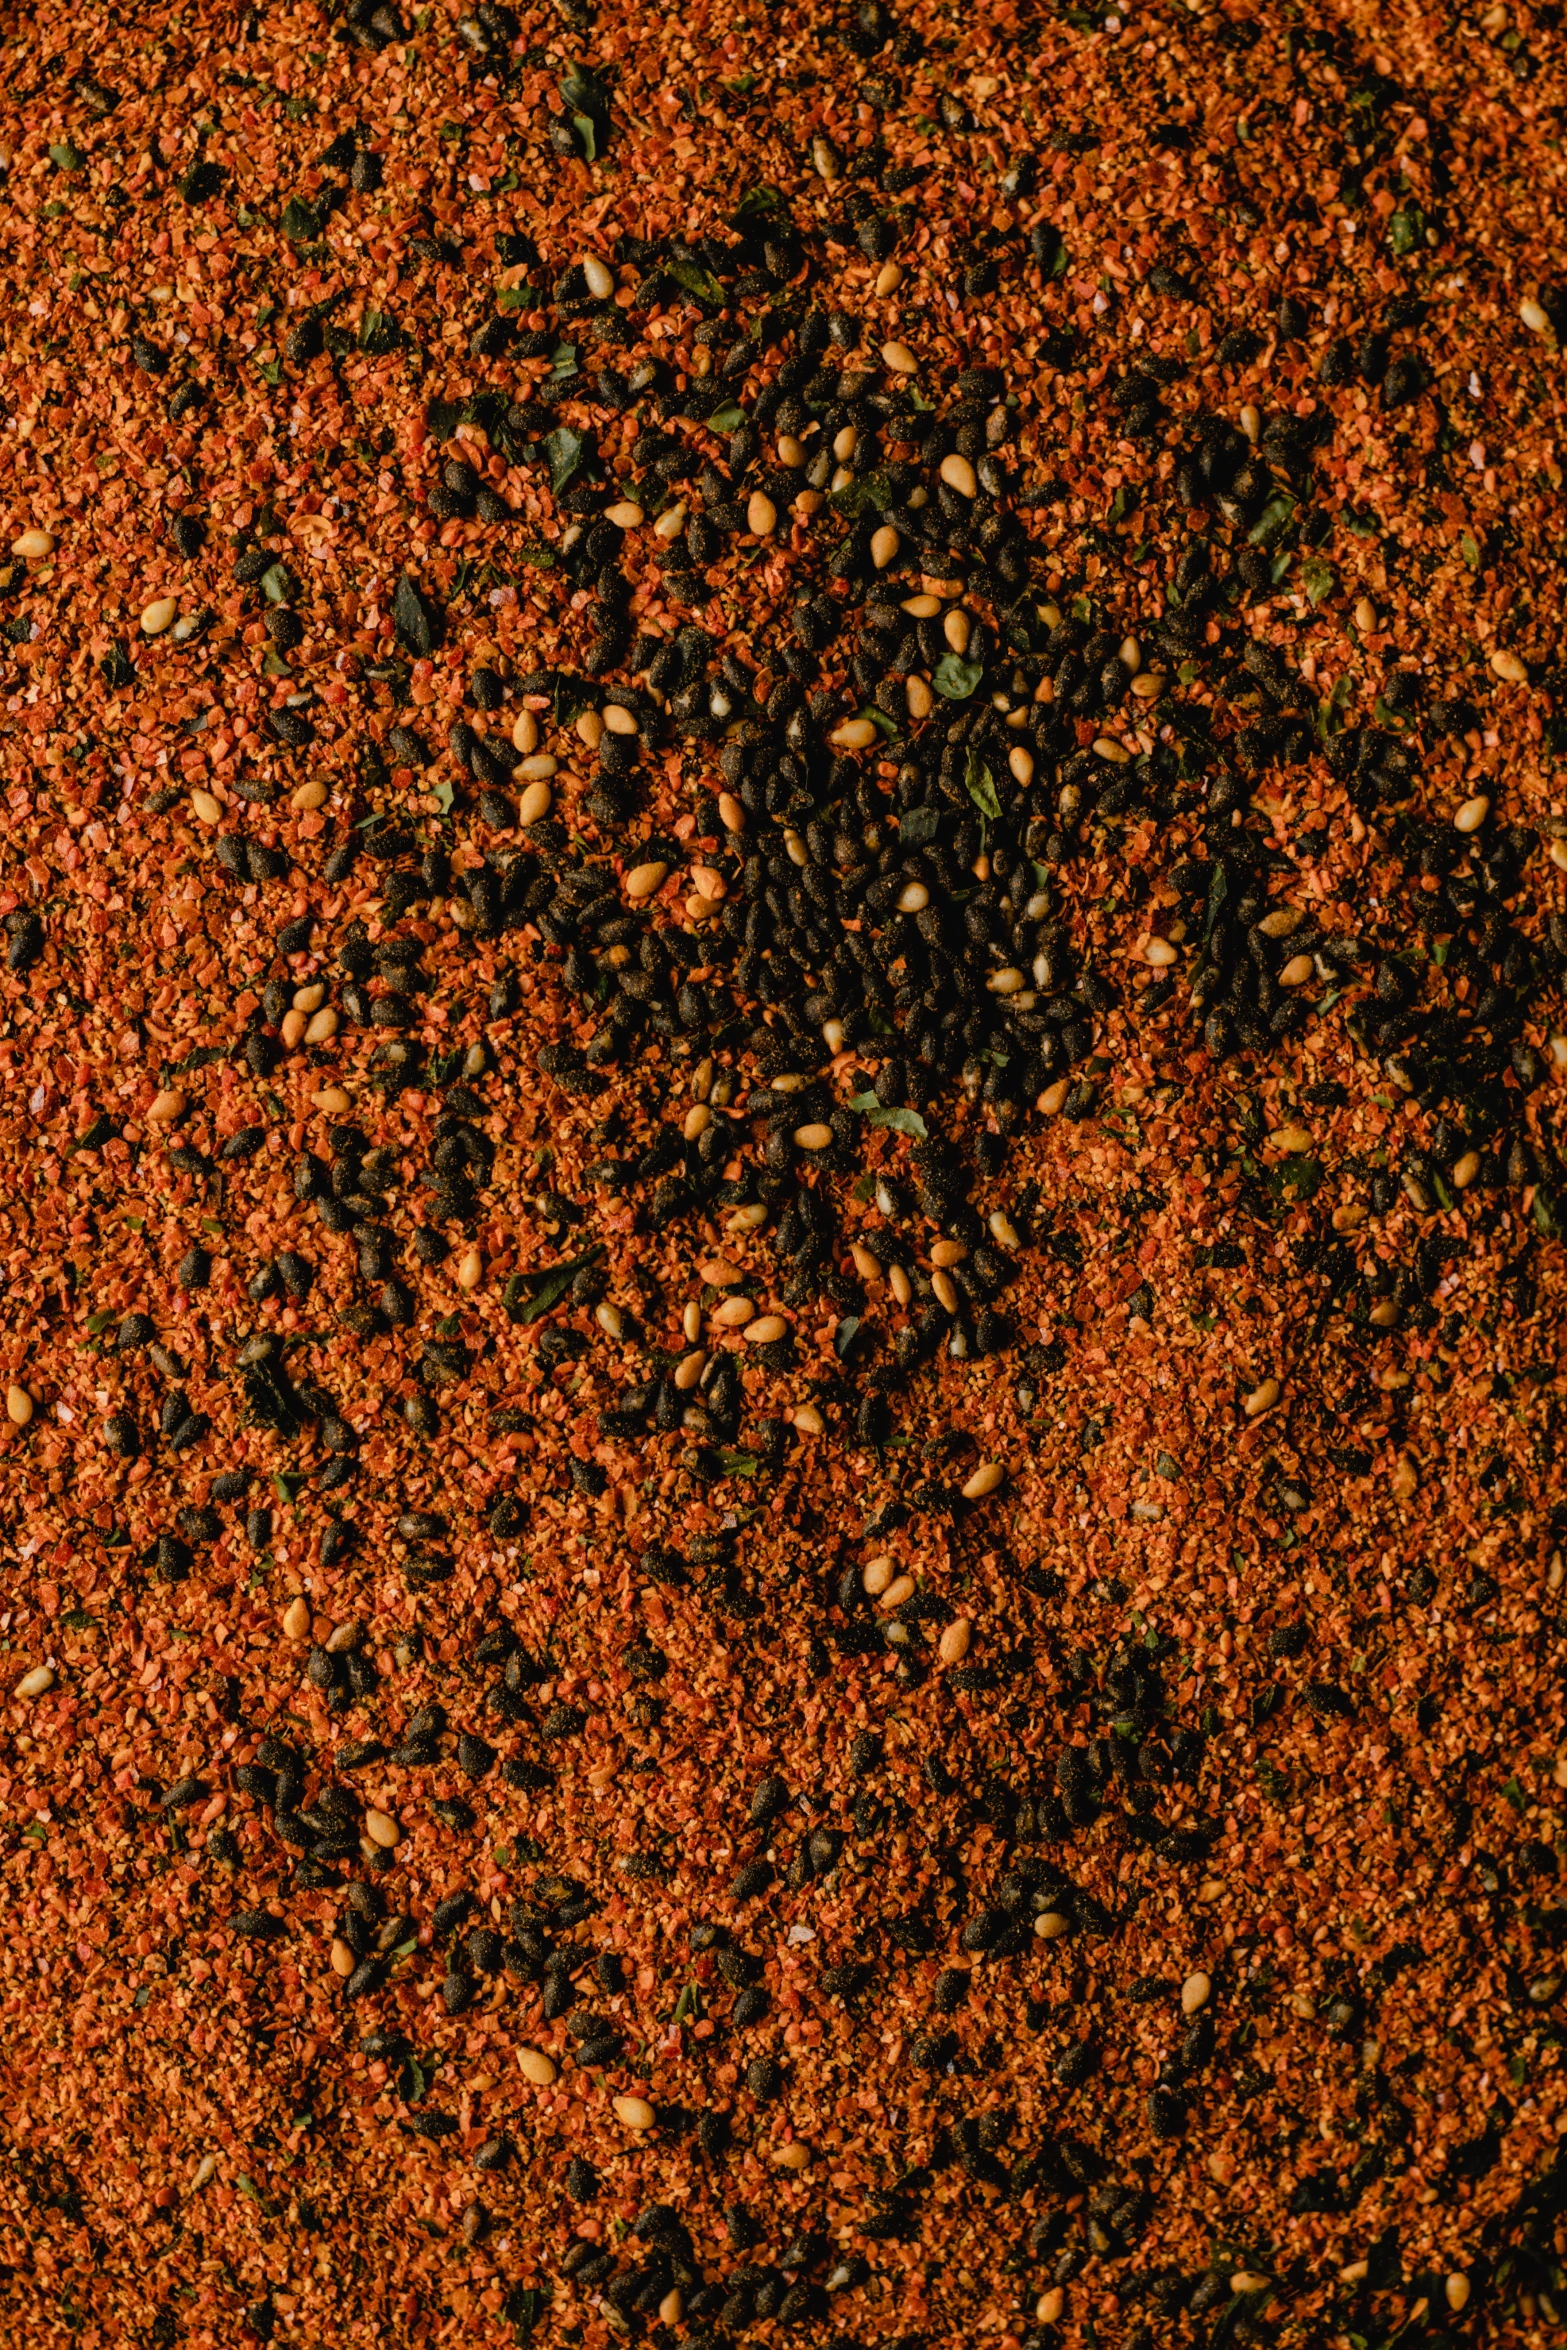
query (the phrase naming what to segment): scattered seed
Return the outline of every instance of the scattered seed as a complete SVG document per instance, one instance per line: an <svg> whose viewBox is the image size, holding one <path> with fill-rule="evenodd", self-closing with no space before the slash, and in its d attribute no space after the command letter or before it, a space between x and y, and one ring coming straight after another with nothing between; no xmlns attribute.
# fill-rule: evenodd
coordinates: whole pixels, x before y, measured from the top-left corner
<svg viewBox="0 0 1567 2350"><path fill-rule="evenodd" d="M943 1629L938 1642L938 1654L942 1665L953 1665L961 1662L969 1652L972 1626L967 1618L959 1617Z"/></svg>

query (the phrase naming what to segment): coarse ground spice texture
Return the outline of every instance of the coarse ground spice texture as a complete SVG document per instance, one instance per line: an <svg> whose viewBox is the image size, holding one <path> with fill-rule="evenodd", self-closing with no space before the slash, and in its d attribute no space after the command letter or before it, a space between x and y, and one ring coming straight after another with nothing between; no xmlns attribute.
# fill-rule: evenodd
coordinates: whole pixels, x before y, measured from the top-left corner
<svg viewBox="0 0 1567 2350"><path fill-rule="evenodd" d="M1547 2344L1567 2319L1561 1306L1567 1289L1567 675L1562 646L1567 60L1560 9L1231 1L637 9L92 3L8 16L0 110L0 888L3 1993L0 2331L33 2345L658 2345L660 2350Z"/></svg>

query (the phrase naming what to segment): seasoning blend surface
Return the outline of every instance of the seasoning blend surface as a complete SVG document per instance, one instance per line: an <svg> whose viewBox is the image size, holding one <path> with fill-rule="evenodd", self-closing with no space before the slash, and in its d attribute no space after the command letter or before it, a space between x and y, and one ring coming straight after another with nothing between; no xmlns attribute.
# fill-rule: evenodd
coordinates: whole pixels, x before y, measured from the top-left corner
<svg viewBox="0 0 1567 2350"><path fill-rule="evenodd" d="M1567 698L1561 586L1564 62L1551 11L1221 6L613 10L301 3L238 15L189 5L35 13L6 30L0 580L5 1676L0 1828L6 1907L8 2311L38 2341L847 2345L1550 2342L1563 2324L1561 1354Z"/></svg>

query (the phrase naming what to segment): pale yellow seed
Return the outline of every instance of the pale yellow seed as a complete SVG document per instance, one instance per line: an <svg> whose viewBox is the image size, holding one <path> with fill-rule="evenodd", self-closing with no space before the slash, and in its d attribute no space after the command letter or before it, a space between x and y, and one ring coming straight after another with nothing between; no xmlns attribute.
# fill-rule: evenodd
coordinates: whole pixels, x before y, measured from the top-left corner
<svg viewBox="0 0 1567 2350"><path fill-rule="evenodd" d="M743 1296L734 1296L723 1300L714 1311L713 1321L721 1327L741 1327L755 1317L755 1302Z"/></svg>
<svg viewBox="0 0 1567 2350"><path fill-rule="evenodd" d="M1183 1984L1181 1994L1182 2013L1193 2015L1206 2005L1211 1995L1211 1978L1207 1973L1199 1970L1189 1975Z"/></svg>
<svg viewBox="0 0 1567 2350"><path fill-rule="evenodd" d="M801 1125L793 1131L793 1140L797 1148L810 1151L820 1151L829 1147L834 1139L831 1126L824 1122L813 1121Z"/></svg>
<svg viewBox="0 0 1567 2350"><path fill-rule="evenodd" d="M919 722L929 716L934 705L932 690L924 678L917 674L912 674L906 679L905 692L906 705L911 718Z"/></svg>
<svg viewBox="0 0 1567 2350"><path fill-rule="evenodd" d="M971 634L971 623L968 613L954 607L946 612L943 622L943 636L950 649L961 657L967 653Z"/></svg>
<svg viewBox="0 0 1567 2350"><path fill-rule="evenodd" d="M985 982L987 990L997 996L1006 997L1022 993L1028 987L1028 975L1016 966L1006 966L989 974Z"/></svg>
<svg viewBox="0 0 1567 2350"><path fill-rule="evenodd" d="M1062 2286L1052 2286L1040 2295L1035 2306L1035 2320L1041 2324L1055 2324L1060 2320L1065 2306L1065 2292Z"/></svg>
<svg viewBox="0 0 1567 2350"><path fill-rule="evenodd" d="M680 536L686 523L688 510L684 500L675 503L656 518L653 527L655 535L665 542L672 542Z"/></svg>
<svg viewBox="0 0 1567 2350"><path fill-rule="evenodd" d="M297 812L310 812L326 804L329 794L328 785L320 779L311 779L298 786L290 796L290 804Z"/></svg>
<svg viewBox="0 0 1567 2350"><path fill-rule="evenodd" d="M332 1941L330 1952L330 1964L332 1972L344 1980L353 1974L358 1963L355 1953L346 1940L338 1937Z"/></svg>
<svg viewBox="0 0 1567 2350"><path fill-rule="evenodd" d="M305 1015L292 1007L284 1016L280 1029L281 1039L286 1049L293 1051L303 1040L307 1023Z"/></svg>
<svg viewBox="0 0 1567 2350"><path fill-rule="evenodd" d="M968 1253L966 1245L959 1240L943 1239L933 1244L930 1252L933 1264L943 1268L963 1263Z"/></svg>
<svg viewBox="0 0 1567 2350"><path fill-rule="evenodd" d="M172 624L178 612L178 598L164 597L153 601L144 608L140 617L140 626L146 635L155 636L165 632Z"/></svg>
<svg viewBox="0 0 1567 2350"><path fill-rule="evenodd" d="M726 830L736 834L743 833L746 827L745 811L736 797L727 790L719 794L717 803L720 819Z"/></svg>
<svg viewBox="0 0 1567 2350"><path fill-rule="evenodd" d="M302 1594L294 1597L284 1611L282 1619L282 1627L285 1637L296 1643L301 1643L309 1639L311 1624L311 1613L308 1601Z"/></svg>
<svg viewBox="0 0 1567 2350"><path fill-rule="evenodd" d="M1261 918L1256 927L1265 936L1275 939L1289 936L1298 928L1304 915L1298 907L1278 906Z"/></svg>
<svg viewBox="0 0 1567 2350"><path fill-rule="evenodd" d="M7 1416L12 1424L21 1427L29 1424L34 1414L34 1402L27 1389L20 1384L13 1382L8 1385L6 1397Z"/></svg>
<svg viewBox="0 0 1567 2350"><path fill-rule="evenodd" d="M888 1589L897 1576L897 1568L894 1560L890 1554L880 1554L866 1563L862 1571L862 1588L868 1596L879 1597Z"/></svg>
<svg viewBox="0 0 1567 2350"><path fill-rule="evenodd" d="M964 498L972 499L977 495L978 483L974 467L966 457L954 452L942 459L939 471L940 480Z"/></svg>
<svg viewBox="0 0 1567 2350"><path fill-rule="evenodd" d="M1105 735L1094 739L1093 748L1097 756L1111 764L1120 765L1129 764L1133 756L1132 751L1116 738Z"/></svg>
<svg viewBox="0 0 1567 2350"><path fill-rule="evenodd" d="M327 1007L313 1014L304 1030L304 1042L308 1045L316 1045L328 1041L337 1033L339 1025L339 1015L335 1008Z"/></svg>
<svg viewBox="0 0 1567 2350"><path fill-rule="evenodd" d="M887 368L894 373L909 374L917 372L918 362L910 348L902 341L889 341L882 346L881 356Z"/></svg>
<svg viewBox="0 0 1567 2350"><path fill-rule="evenodd" d="M1479 1153L1472 1150L1463 1154L1455 1163L1452 1170L1452 1182L1455 1189L1461 1191L1471 1186L1479 1175L1481 1163Z"/></svg>
<svg viewBox="0 0 1567 2350"><path fill-rule="evenodd" d="M994 1492L1002 1483L1005 1473L1001 1462L988 1461L980 1464L966 1481L961 1489L964 1498L971 1500L985 1497Z"/></svg>
<svg viewBox="0 0 1567 2350"><path fill-rule="evenodd" d="M586 708L578 714L575 723L575 732L589 749L596 751L602 740L604 729L604 721L600 711Z"/></svg>
<svg viewBox="0 0 1567 2350"><path fill-rule="evenodd" d="M1046 1941L1064 1937L1071 1932L1071 1922L1068 1916L1058 1911L1047 1910L1036 1917L1033 1930L1036 1938Z"/></svg>
<svg viewBox="0 0 1567 2350"><path fill-rule="evenodd" d="M620 2095L613 2100L613 2111L622 2124L633 2131L644 2131L652 2127L656 2118L653 2106L645 2098L629 2095Z"/></svg>
<svg viewBox="0 0 1567 2350"><path fill-rule="evenodd" d="M1315 966L1312 956L1308 953L1300 953L1288 960L1279 975L1281 985L1288 988L1296 988L1305 984L1312 978Z"/></svg>
<svg viewBox="0 0 1567 2350"><path fill-rule="evenodd" d="M1409 1500L1419 1488L1419 1477L1414 1465L1407 1455L1401 1455L1396 1463L1391 1482L1391 1489L1395 1497L1401 1500Z"/></svg>
<svg viewBox="0 0 1567 2350"><path fill-rule="evenodd" d="M535 753L523 759L516 772L526 781L552 778L558 771L559 761L554 755L547 753Z"/></svg>
<svg viewBox="0 0 1567 2350"><path fill-rule="evenodd" d="M872 534L870 549L874 567L879 570L886 569L895 559L899 551L900 543L899 534L891 524L883 524Z"/></svg>
<svg viewBox="0 0 1567 2350"><path fill-rule="evenodd" d="M936 596L922 592L901 601L900 608L904 613L917 618L934 617L941 611L941 602Z"/></svg>
<svg viewBox="0 0 1567 2350"><path fill-rule="evenodd" d="M542 821L551 808L553 796L550 784L542 778L527 784L518 804L519 821L526 827Z"/></svg>
<svg viewBox="0 0 1567 2350"><path fill-rule="evenodd" d="M1444 2288L1444 2295L1450 2310L1457 2314L1465 2308L1470 2298L1470 2283L1468 2277L1461 2272L1453 2272L1446 2277Z"/></svg>
<svg viewBox="0 0 1567 2350"><path fill-rule="evenodd" d="M786 1320L778 1314L767 1314L761 1316L746 1326L742 1334L746 1344L759 1345L774 1342L784 1337L788 1328Z"/></svg>
<svg viewBox="0 0 1567 2350"><path fill-rule="evenodd" d="M1231 2292L1238 2296L1249 2296L1263 2293L1271 2288L1272 2278L1267 2273L1249 2271L1242 2269L1232 2273L1229 2280Z"/></svg>
<svg viewBox="0 0 1567 2350"><path fill-rule="evenodd" d="M553 2059L543 2051L524 2046L518 2053L518 2067L526 2080L535 2085L545 2087L552 2085L557 2077L557 2067Z"/></svg>
<svg viewBox="0 0 1567 2350"><path fill-rule="evenodd" d="M1142 648L1138 638L1129 634L1123 639L1119 649L1119 657L1131 677L1140 671L1142 660Z"/></svg>
<svg viewBox="0 0 1567 2350"><path fill-rule="evenodd" d="M888 1268L888 1283L896 1303L901 1307L908 1307L913 1295L913 1289L908 1275L902 1266L895 1263Z"/></svg>
<svg viewBox="0 0 1567 2350"><path fill-rule="evenodd" d="M325 984L319 980L303 985L295 990L291 1000L293 1008L308 1015L318 1009L325 1000Z"/></svg>
<svg viewBox="0 0 1567 2350"><path fill-rule="evenodd" d="M926 885L917 881L911 881L901 891L896 902L898 912L906 914L916 914L924 910L930 903L930 894Z"/></svg>
<svg viewBox="0 0 1567 2350"><path fill-rule="evenodd" d="M468 1292L477 1288L482 1277L483 1263L481 1253L477 1245L470 1245L463 1253L457 1269L457 1281L460 1288Z"/></svg>
<svg viewBox="0 0 1567 2350"><path fill-rule="evenodd" d="M812 2158L811 2148L799 2141L793 2141L779 2150L776 2159L779 2166L794 2173L801 2173L810 2165Z"/></svg>
<svg viewBox="0 0 1567 2350"><path fill-rule="evenodd" d="M1152 671L1144 671L1133 677L1131 688L1133 695L1141 701L1152 703L1161 698L1166 688L1167 680L1163 674Z"/></svg>
<svg viewBox="0 0 1567 2350"><path fill-rule="evenodd" d="M221 823L223 811L221 804L211 793L201 789L194 789L191 794L191 808L198 821L210 827Z"/></svg>
<svg viewBox="0 0 1567 2350"><path fill-rule="evenodd" d="M1366 1221L1368 1210L1363 1204L1350 1203L1334 1208L1331 1219L1334 1230L1342 1235L1356 1230Z"/></svg>
<svg viewBox="0 0 1567 2350"><path fill-rule="evenodd" d="M938 1302L948 1314L954 1314L958 1311L962 1296L951 1276L946 1270L939 1269L932 1275L932 1290Z"/></svg>
<svg viewBox="0 0 1567 2350"><path fill-rule="evenodd" d="M1399 1318L1399 1308L1393 1300L1385 1300L1380 1302L1370 1310L1369 1319L1377 1327L1387 1329L1395 1326Z"/></svg>
<svg viewBox="0 0 1567 2350"><path fill-rule="evenodd" d="M53 534L44 528L34 526L24 530L12 543L10 550L13 556L32 561L40 560L52 552L56 543Z"/></svg>
<svg viewBox="0 0 1567 2350"><path fill-rule="evenodd" d="M697 1349L683 1358L676 1368L674 1375L674 1384L681 1393L689 1392L697 1386L708 1359L705 1350Z"/></svg>
<svg viewBox="0 0 1567 2350"><path fill-rule="evenodd" d="M525 756L536 751L539 739L538 723L534 713L524 708L515 720L512 731L513 746Z"/></svg>
<svg viewBox="0 0 1567 2350"><path fill-rule="evenodd" d="M610 733L625 738L633 737L639 732L636 714L615 702L606 705L602 713L602 725Z"/></svg>
<svg viewBox="0 0 1567 2350"><path fill-rule="evenodd" d="M688 1344L694 1348L702 1335L702 1310L698 1300L692 1299L687 1301L682 1310L681 1327Z"/></svg>
<svg viewBox="0 0 1567 2350"><path fill-rule="evenodd" d="M1054 1081L1037 1096L1036 1106L1042 1115L1051 1116L1058 1115L1064 1105L1069 1089L1069 1080L1062 1078Z"/></svg>
<svg viewBox="0 0 1567 2350"><path fill-rule="evenodd" d="M183 1115L186 1108L186 1096L174 1088L159 1091L145 1114L148 1122L161 1124L177 1122Z"/></svg>
<svg viewBox="0 0 1567 2350"><path fill-rule="evenodd" d="M845 749L859 749L867 747L878 738L878 729L870 719L853 718L843 722L833 731L830 740L834 747Z"/></svg>
<svg viewBox="0 0 1567 2350"><path fill-rule="evenodd" d="M897 290L903 281L904 275L901 265L894 261L889 260L881 267L874 285L874 293L877 298L884 299Z"/></svg>
<svg viewBox="0 0 1567 2350"><path fill-rule="evenodd" d="M780 464L791 469L797 468L804 464L806 457L805 446L793 434L783 433L778 436L776 443L776 453Z"/></svg>
<svg viewBox="0 0 1567 2350"><path fill-rule="evenodd" d="M618 501L606 510L606 518L623 531L630 531L640 527L644 519L644 509L637 503L630 499Z"/></svg>
<svg viewBox="0 0 1567 2350"><path fill-rule="evenodd" d="M1522 321L1533 333L1544 334L1550 331L1550 322L1548 314L1538 302L1531 298L1526 297L1519 304L1519 315Z"/></svg>
<svg viewBox="0 0 1567 2350"><path fill-rule="evenodd" d="M832 142L824 136L817 135L812 141L812 160L818 175L830 184L840 178L842 166L838 152Z"/></svg>
<svg viewBox="0 0 1567 2350"><path fill-rule="evenodd" d="M1035 768L1033 753L1025 746L1020 744L1013 747L1008 754L1008 767L1013 778L1022 788L1030 785L1033 779Z"/></svg>
<svg viewBox="0 0 1567 2350"><path fill-rule="evenodd" d="M1239 412L1239 421L1241 429L1253 446L1257 445L1261 436L1262 419L1258 407L1250 402L1242 405Z"/></svg>
<svg viewBox="0 0 1567 2350"><path fill-rule="evenodd" d="M672 2287L659 2302L657 2312L660 2322L667 2326L673 2326L679 2323L684 2313L683 2295L678 2287Z"/></svg>
<svg viewBox="0 0 1567 2350"><path fill-rule="evenodd" d="M911 1576L904 1574L895 1577L880 1596L878 1602L879 1607L890 1612L901 1606L914 1595L915 1583Z"/></svg>
<svg viewBox="0 0 1567 2350"><path fill-rule="evenodd" d="M1245 1397L1243 1407L1247 1418L1257 1417L1277 1403L1281 1392L1280 1383L1275 1377L1267 1377Z"/></svg>
<svg viewBox="0 0 1567 2350"><path fill-rule="evenodd" d="M712 1110L704 1103L695 1103L686 1113L682 1126L683 1138L687 1141L696 1141L712 1125Z"/></svg>
<svg viewBox="0 0 1567 2350"><path fill-rule="evenodd" d="M703 1260L697 1269L701 1280L708 1285L718 1288L737 1287L744 1278L743 1273L731 1262L722 1258Z"/></svg>
<svg viewBox="0 0 1567 2350"><path fill-rule="evenodd" d="M1498 649L1490 655L1490 666L1497 676L1507 682L1522 684L1528 681L1528 671L1525 663L1516 653Z"/></svg>
<svg viewBox="0 0 1567 2350"><path fill-rule="evenodd" d="M1354 626L1362 637L1375 632L1377 625L1378 616L1374 605L1369 598L1362 597L1357 600L1353 609Z"/></svg>
<svg viewBox="0 0 1567 2350"><path fill-rule="evenodd" d="M1470 835L1476 832L1485 822L1490 810L1490 801L1488 795L1480 794L1465 800L1458 808L1454 817L1454 826L1461 834Z"/></svg>
<svg viewBox="0 0 1567 2350"><path fill-rule="evenodd" d="M1018 1249L1021 1245L1021 1237L1015 1224L1004 1211L998 1209L991 1212L988 1219L988 1228L999 1245L1011 1251Z"/></svg>
<svg viewBox="0 0 1567 2350"><path fill-rule="evenodd" d="M759 490L751 493L747 505L747 527L750 532L759 537L769 536L777 526L777 511L773 501Z"/></svg>
<svg viewBox="0 0 1567 2350"><path fill-rule="evenodd" d="M343 1088L330 1084L313 1093L310 1098L314 1107L329 1114L339 1115L351 1109L351 1098Z"/></svg>
<svg viewBox="0 0 1567 2350"><path fill-rule="evenodd" d="M401 1830L393 1815L379 1809L371 1809L366 1812L365 1821L366 1832L370 1840L381 1849L394 1849L400 1840Z"/></svg>
<svg viewBox="0 0 1567 2350"><path fill-rule="evenodd" d="M56 1676L52 1667L44 1664L31 1669L21 1677L15 1686L15 1695L26 1700L31 1700L47 1692L54 1684Z"/></svg>
<svg viewBox="0 0 1567 2350"><path fill-rule="evenodd" d="M1155 937L1148 941L1144 951L1145 959L1150 966L1162 969L1171 967L1178 959L1178 950L1167 938Z"/></svg>
<svg viewBox="0 0 1567 2350"><path fill-rule="evenodd" d="M612 271L602 259L594 255L584 255L580 264L588 291L596 301L607 299L614 293L615 283Z"/></svg>
<svg viewBox="0 0 1567 2350"><path fill-rule="evenodd" d="M797 1431L810 1435L820 1436L824 1431L825 1423L822 1414L815 1405L805 1404L794 1407L793 1424Z"/></svg>
<svg viewBox="0 0 1567 2350"><path fill-rule="evenodd" d="M1352 2286L1362 2283L1369 2273L1369 2262L1363 2259L1348 2264L1339 2271L1340 2282Z"/></svg>
<svg viewBox="0 0 1567 2350"><path fill-rule="evenodd" d="M636 866L625 877L626 894L633 900L644 900L654 895L667 878L669 869L666 863L654 860Z"/></svg>

